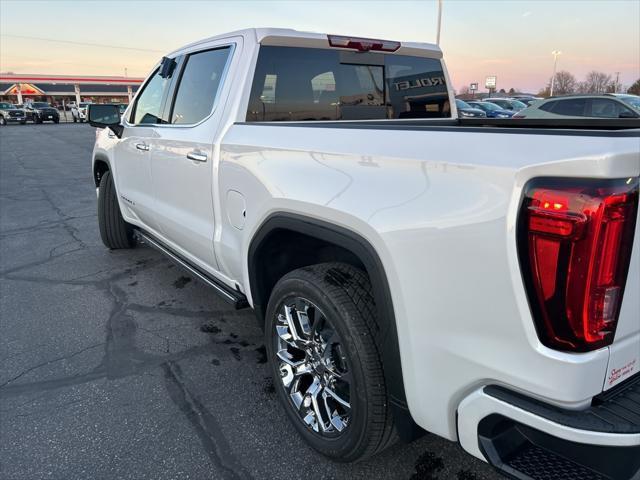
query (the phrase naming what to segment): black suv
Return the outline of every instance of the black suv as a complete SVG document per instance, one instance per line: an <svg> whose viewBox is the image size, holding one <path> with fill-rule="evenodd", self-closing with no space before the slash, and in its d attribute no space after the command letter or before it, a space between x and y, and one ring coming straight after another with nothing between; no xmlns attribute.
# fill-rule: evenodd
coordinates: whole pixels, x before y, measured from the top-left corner
<svg viewBox="0 0 640 480"><path fill-rule="evenodd" d="M53 107L48 103L44 102L34 102L29 105L25 105L25 109L27 112L27 114L34 123L42 123L46 121L51 121L55 123L59 123L60 119L59 113L57 109Z"/></svg>

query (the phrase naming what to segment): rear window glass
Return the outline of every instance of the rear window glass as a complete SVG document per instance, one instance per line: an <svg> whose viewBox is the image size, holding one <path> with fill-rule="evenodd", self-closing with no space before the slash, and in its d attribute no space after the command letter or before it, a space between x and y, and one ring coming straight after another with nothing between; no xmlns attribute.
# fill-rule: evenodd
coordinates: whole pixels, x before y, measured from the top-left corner
<svg viewBox="0 0 640 480"><path fill-rule="evenodd" d="M302 121L325 120L354 120L408 118L435 118L450 117L450 109L443 70L439 60L419 57L323 49L263 46L260 50L247 113L247 121Z"/></svg>
<svg viewBox="0 0 640 480"><path fill-rule="evenodd" d="M549 101L551 102L547 102L539 106L539 109L544 111L551 112L555 106L557 102L555 101Z"/></svg>

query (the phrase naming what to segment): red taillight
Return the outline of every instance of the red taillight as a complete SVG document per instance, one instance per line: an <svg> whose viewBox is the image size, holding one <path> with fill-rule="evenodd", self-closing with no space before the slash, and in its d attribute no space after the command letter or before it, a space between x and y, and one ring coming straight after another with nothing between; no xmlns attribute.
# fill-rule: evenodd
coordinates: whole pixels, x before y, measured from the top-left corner
<svg viewBox="0 0 640 480"><path fill-rule="evenodd" d="M556 179L540 178L528 182L518 220L518 248L521 267L538 334L542 343L552 348L573 351L588 351L609 345L613 340L629 265L638 206L638 178L614 180L570 179Z"/></svg>
<svg viewBox="0 0 640 480"><path fill-rule="evenodd" d="M401 42L373 39L348 37L333 35L328 35L328 39L330 46L340 48L354 49L362 52L371 51L378 51L395 52L401 47Z"/></svg>

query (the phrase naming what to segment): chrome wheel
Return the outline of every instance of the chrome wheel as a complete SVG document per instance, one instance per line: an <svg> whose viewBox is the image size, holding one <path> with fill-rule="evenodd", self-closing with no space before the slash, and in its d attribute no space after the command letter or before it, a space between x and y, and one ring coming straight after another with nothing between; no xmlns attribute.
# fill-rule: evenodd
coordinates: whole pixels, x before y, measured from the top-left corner
<svg viewBox="0 0 640 480"><path fill-rule="evenodd" d="M349 363L339 335L321 310L311 302L303 298L295 297L286 300L278 312L275 324L275 349L282 386L290 400L290 404L304 424L313 431L324 436L340 436L349 425L351 416L351 377Z"/></svg>

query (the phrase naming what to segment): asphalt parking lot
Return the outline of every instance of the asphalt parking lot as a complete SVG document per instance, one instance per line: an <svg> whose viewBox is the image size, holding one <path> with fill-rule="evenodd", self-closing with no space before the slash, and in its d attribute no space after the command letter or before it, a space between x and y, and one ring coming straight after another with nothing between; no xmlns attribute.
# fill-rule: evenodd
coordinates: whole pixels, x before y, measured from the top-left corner
<svg viewBox="0 0 640 480"><path fill-rule="evenodd" d="M290 479L305 478L422 479L499 479L490 467L464 453L458 445L429 434L412 444L397 445L369 461L353 465L333 463L307 447L290 426L276 398L265 359L262 334L251 311L233 311L210 290L146 245L127 251L107 251L100 241L96 217L96 197L90 174L90 157L95 131L87 124L29 125L0 127L0 476L1 480L34 479Z"/></svg>

